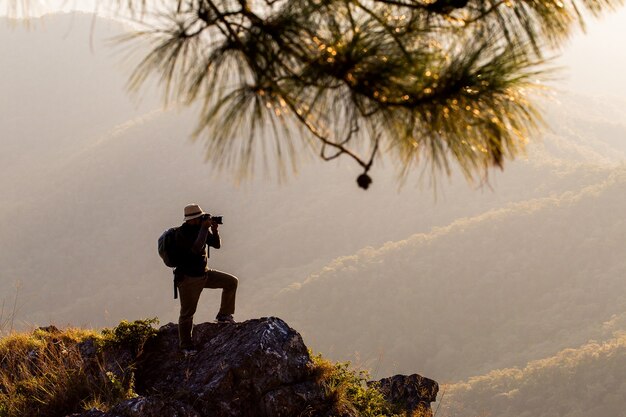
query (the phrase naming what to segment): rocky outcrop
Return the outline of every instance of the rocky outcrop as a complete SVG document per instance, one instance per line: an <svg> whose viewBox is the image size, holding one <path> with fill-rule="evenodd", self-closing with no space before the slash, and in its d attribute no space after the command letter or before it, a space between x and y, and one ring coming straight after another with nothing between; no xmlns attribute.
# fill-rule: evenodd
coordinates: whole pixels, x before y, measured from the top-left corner
<svg viewBox="0 0 626 417"><path fill-rule="evenodd" d="M205 416L230 417L298 416L308 409L321 408L325 401L323 389L316 381L308 351L299 334L279 318L263 318L234 324L222 324L204 323L194 327L194 337L198 353L192 356L184 356L178 348L177 325L169 324L160 329L157 336L146 345L134 366L129 367L127 361L128 352L120 351L114 352L123 359L119 367L115 360L105 360L105 368L120 380L128 380L128 369L133 370L134 383L138 397L122 402L106 413L94 409L73 417L201 417Z"/></svg>
<svg viewBox="0 0 626 417"><path fill-rule="evenodd" d="M294 416L303 411L308 405L323 401L323 396L312 375L312 365L308 351L299 334L279 318L263 318L236 324L201 324L195 327L194 334L198 349L197 355L187 358L181 357L177 349L178 341L177 326L169 324L160 330L159 335L146 354L137 373L137 391L142 392L157 392L164 397L173 397L192 405L201 415L253 417L272 416Z"/></svg>
<svg viewBox="0 0 626 417"><path fill-rule="evenodd" d="M234 324L203 323L194 327L194 337L198 352L193 356L184 356L178 348L177 325L169 324L160 328L157 335L148 342L134 362L129 364L130 350L117 346L113 351L105 353L104 369L120 382L132 381L137 397L119 403L107 412L93 409L71 417L286 417L299 416L326 417L332 415L339 417L358 417L356 410L345 410L339 413L332 407L332 398L327 398L328 392L319 381L307 348L299 334L279 318L262 318ZM381 389L389 387L390 399L400 401L410 397L405 409L415 404L428 405L436 395L436 383L425 378L416 386L412 375L403 384L379 382ZM426 386L426 380L435 384L429 396L413 397L414 392L423 393ZM80 348L89 357L94 351L93 346L86 344Z"/></svg>
<svg viewBox="0 0 626 417"><path fill-rule="evenodd" d="M435 402L439 388L438 383L433 380L423 377L417 374L413 374L408 376L402 375L397 375L377 381L368 382L368 385L376 388L382 393L386 400L407 412L408 415L417 415L421 417L431 417L432 413L430 403Z"/></svg>

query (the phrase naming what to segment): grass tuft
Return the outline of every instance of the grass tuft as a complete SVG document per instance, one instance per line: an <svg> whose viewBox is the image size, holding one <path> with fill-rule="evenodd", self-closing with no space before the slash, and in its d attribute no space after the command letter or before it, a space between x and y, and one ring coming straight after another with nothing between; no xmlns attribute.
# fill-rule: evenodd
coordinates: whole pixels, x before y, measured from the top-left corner
<svg viewBox="0 0 626 417"><path fill-rule="evenodd" d="M333 363L319 355L311 355L314 365L315 376L319 383L324 387L325 393L331 404L331 415L358 415L364 417L400 417L406 415L397 411L394 406L388 402L376 388L368 385L369 375L368 371L352 369L349 362L343 362Z"/></svg>

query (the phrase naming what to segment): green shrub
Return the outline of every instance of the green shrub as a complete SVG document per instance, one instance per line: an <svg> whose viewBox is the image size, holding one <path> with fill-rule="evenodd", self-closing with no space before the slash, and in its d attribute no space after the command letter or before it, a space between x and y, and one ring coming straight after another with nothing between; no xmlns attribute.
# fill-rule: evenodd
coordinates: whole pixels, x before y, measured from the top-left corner
<svg viewBox="0 0 626 417"><path fill-rule="evenodd" d="M119 323L119 325L112 329L103 329L100 345L103 349L114 347L125 347L130 349L136 356L141 353L146 342L157 335L158 331L152 326L159 323L158 318L149 318L151 319L137 320L130 322L124 320Z"/></svg>

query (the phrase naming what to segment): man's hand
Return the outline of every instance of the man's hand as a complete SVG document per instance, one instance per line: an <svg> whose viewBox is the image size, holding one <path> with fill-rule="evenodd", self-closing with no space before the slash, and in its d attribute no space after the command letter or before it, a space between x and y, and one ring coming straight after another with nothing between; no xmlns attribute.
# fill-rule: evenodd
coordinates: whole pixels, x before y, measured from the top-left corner
<svg viewBox="0 0 626 417"><path fill-rule="evenodd" d="M218 229L218 223L212 220L210 220L210 226L212 233L217 233Z"/></svg>
<svg viewBox="0 0 626 417"><path fill-rule="evenodd" d="M213 226L212 225L213 221L211 219L209 215L204 215L202 218L201 226L206 229Z"/></svg>

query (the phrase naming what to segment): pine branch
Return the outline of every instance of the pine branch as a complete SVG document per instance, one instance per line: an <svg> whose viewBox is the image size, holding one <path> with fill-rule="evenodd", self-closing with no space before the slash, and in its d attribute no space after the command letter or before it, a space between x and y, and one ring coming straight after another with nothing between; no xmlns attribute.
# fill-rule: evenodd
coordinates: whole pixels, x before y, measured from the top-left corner
<svg viewBox="0 0 626 417"><path fill-rule="evenodd" d="M210 158L220 167L239 165L239 173L252 170L255 149L264 148L260 131L275 137L273 148L279 158L287 158L294 166L297 153L292 141L301 135L307 148L311 142L319 142L318 153L325 161L344 155L352 159L368 173L380 148L391 150L402 163L405 171L417 163L427 162L447 172L452 160L471 178L483 175L491 166L502 167L505 160L521 153L529 136L543 122L524 92L546 73L546 56L568 36L575 25L584 25L583 10L593 15L622 4L622 0L436 0L288 0L253 2L246 0L180 0L162 25L142 34L156 40L152 52L141 62L130 81L136 89L154 72L160 75L167 96L189 103L201 99L204 105L196 135L205 139ZM134 8L147 14L148 4L139 0Z"/></svg>

